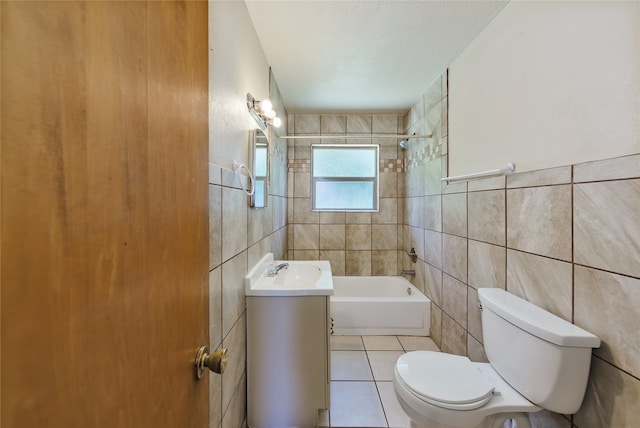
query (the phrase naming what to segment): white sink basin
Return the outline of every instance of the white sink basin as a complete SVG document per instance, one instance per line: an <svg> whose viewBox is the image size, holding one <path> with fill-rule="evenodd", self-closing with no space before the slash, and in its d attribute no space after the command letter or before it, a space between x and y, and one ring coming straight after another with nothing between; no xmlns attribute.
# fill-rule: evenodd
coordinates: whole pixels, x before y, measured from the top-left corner
<svg viewBox="0 0 640 428"><path fill-rule="evenodd" d="M253 267L245 278L246 296L290 296L313 295L333 295L333 283L330 263L326 260L318 261L274 261L272 253L268 253ZM275 276L268 275L268 267L286 262L289 266L280 270Z"/></svg>

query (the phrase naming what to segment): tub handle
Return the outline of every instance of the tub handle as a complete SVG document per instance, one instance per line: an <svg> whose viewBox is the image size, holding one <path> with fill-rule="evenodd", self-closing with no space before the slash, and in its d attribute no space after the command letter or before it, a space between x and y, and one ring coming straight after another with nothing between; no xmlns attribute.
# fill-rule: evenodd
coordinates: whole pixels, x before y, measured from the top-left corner
<svg viewBox="0 0 640 428"><path fill-rule="evenodd" d="M410 251L406 251L407 255L409 255L412 262L416 264L417 260L418 257L414 247L412 247Z"/></svg>

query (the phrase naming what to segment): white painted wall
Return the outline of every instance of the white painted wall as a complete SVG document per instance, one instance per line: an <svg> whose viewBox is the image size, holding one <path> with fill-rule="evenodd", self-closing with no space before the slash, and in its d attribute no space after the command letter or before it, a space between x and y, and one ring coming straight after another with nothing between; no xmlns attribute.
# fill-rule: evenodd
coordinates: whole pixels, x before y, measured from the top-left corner
<svg viewBox="0 0 640 428"><path fill-rule="evenodd" d="M248 112L246 105L246 95L248 91L259 100L269 97L269 66L251 21L244 1L209 1L209 127L209 162L230 170L234 159L245 164L249 161L248 138L248 131L257 127L255 122Z"/></svg>
<svg viewBox="0 0 640 428"><path fill-rule="evenodd" d="M449 67L449 175L459 175L497 168L512 161L520 172L640 153L640 1L512 1L462 54Z"/></svg>

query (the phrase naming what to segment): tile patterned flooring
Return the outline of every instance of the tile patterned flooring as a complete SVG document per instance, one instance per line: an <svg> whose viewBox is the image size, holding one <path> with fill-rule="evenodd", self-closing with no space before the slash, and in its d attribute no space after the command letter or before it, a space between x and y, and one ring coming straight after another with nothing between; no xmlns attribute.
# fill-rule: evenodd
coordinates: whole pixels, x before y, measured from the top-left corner
<svg viewBox="0 0 640 428"><path fill-rule="evenodd" d="M319 427L332 428L358 427L363 428L404 428L408 426L408 419L396 399L392 382L395 363L398 357L406 352L416 350L425 350L440 351L430 337L401 336L331 336L331 412L321 412Z"/></svg>

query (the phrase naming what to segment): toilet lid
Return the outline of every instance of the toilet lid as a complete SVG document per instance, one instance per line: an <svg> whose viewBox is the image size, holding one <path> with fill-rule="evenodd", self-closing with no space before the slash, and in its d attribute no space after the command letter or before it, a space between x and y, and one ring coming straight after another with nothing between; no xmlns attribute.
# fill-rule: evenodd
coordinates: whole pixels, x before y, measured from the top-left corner
<svg viewBox="0 0 640 428"><path fill-rule="evenodd" d="M423 351L417 351L404 354L397 360L396 369L402 383L416 395L420 398L432 404L446 408L460 410L468 410L480 407L487 403L493 396L494 386L471 362L467 357L437 352Z"/></svg>

